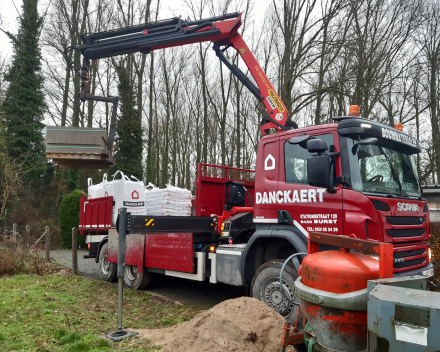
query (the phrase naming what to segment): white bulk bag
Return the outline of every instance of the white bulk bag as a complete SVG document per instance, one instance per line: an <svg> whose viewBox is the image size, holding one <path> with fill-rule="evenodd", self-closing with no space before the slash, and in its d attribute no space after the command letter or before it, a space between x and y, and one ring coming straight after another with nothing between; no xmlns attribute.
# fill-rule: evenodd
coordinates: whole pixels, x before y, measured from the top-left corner
<svg viewBox="0 0 440 352"><path fill-rule="evenodd" d="M104 196L104 192L102 186L102 184L98 184L94 185L92 183L92 179L90 178L88 178L88 198L91 199L100 198Z"/></svg>
<svg viewBox="0 0 440 352"><path fill-rule="evenodd" d="M113 182L111 181L107 181L107 174L106 172L103 176L103 180L102 185L104 197L114 196L113 195Z"/></svg>
<svg viewBox="0 0 440 352"><path fill-rule="evenodd" d="M136 180L131 182L136 182L140 184L140 186L141 184L144 190L144 183L145 182L141 181L134 176L133 175L129 176L134 180Z"/></svg>
<svg viewBox="0 0 440 352"><path fill-rule="evenodd" d="M115 225L118 214L118 210L124 206L132 215L145 215L146 211L145 208L145 204L144 185L142 181L132 181L120 171L117 171L114 176L112 181L113 185L113 197L115 204L113 208L113 212L112 217L113 223ZM114 179L120 173L121 175L121 179Z"/></svg>

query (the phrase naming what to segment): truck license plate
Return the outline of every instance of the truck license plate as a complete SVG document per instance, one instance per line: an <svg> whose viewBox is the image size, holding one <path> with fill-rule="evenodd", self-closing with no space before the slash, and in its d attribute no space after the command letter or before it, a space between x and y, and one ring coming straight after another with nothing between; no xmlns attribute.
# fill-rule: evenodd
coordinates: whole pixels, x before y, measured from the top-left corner
<svg viewBox="0 0 440 352"><path fill-rule="evenodd" d="M428 277L430 277L434 275L434 270L432 267L431 269L424 271L423 272L423 276Z"/></svg>

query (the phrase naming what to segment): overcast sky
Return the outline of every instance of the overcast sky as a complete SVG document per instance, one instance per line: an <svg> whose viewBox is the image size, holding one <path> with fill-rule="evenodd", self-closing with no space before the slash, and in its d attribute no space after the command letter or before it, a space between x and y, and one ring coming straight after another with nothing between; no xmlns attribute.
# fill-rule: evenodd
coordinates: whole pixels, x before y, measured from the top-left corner
<svg viewBox="0 0 440 352"><path fill-rule="evenodd" d="M0 14L2 21L1 28L15 34L18 28L17 18L21 12L22 0L0 0ZM161 18L171 17L176 14L180 13L179 9L183 8L183 0L161 0ZM0 30L0 57L9 57L12 53L12 47L9 38ZM266 8L270 1L264 0L254 0L253 15L262 19ZM40 0L39 4L40 10L40 14L45 10L50 2L50 0ZM185 16L186 13L182 11L182 16Z"/></svg>

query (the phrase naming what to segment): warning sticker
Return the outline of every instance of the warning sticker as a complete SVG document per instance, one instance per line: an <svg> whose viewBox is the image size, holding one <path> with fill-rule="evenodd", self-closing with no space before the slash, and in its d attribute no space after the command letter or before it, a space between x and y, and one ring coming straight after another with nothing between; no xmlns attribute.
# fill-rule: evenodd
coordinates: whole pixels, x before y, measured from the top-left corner
<svg viewBox="0 0 440 352"><path fill-rule="evenodd" d="M276 106L274 102L270 96L269 95L266 99L273 110L274 108L275 110Z"/></svg>
<svg viewBox="0 0 440 352"><path fill-rule="evenodd" d="M247 50L245 49L247 48L240 48L239 51L242 56L245 52Z"/></svg>
<svg viewBox="0 0 440 352"><path fill-rule="evenodd" d="M277 95L273 89L269 89L268 92L270 97L276 105L276 106L281 113L282 113L285 111L285 107L284 106L281 102Z"/></svg>

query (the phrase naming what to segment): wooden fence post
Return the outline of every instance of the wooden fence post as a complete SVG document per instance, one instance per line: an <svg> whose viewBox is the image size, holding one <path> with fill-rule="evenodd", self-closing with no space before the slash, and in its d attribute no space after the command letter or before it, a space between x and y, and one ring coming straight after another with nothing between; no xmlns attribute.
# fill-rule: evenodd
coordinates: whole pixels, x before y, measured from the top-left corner
<svg viewBox="0 0 440 352"><path fill-rule="evenodd" d="M77 248L77 228L73 227L72 230L72 270L74 275L78 275L78 267Z"/></svg>
<svg viewBox="0 0 440 352"><path fill-rule="evenodd" d="M50 262L50 235L49 228L47 225L45 229L46 230L45 241L45 245L46 261Z"/></svg>
<svg viewBox="0 0 440 352"><path fill-rule="evenodd" d="M14 223L13 226L12 238L15 242L17 238L16 239L17 235L16 237L17 233L17 224Z"/></svg>
<svg viewBox="0 0 440 352"><path fill-rule="evenodd" d="M30 226L28 225L26 225L26 232L24 242L25 247L27 250L29 246L30 236Z"/></svg>

